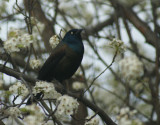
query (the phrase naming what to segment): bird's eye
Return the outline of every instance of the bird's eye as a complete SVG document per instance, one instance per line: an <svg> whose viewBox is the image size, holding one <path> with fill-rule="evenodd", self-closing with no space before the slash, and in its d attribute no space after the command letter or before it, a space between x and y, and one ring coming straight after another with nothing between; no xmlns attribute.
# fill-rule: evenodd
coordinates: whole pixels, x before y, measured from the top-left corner
<svg viewBox="0 0 160 125"><path fill-rule="evenodd" d="M72 35L75 33L71 32L71 36Z"/></svg>

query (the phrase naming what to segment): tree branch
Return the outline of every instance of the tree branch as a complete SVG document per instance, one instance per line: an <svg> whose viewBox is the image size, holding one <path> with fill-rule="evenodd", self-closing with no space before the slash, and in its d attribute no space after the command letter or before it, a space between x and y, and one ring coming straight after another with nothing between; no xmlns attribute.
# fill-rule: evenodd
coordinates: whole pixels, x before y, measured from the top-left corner
<svg viewBox="0 0 160 125"><path fill-rule="evenodd" d="M79 96L78 96L74 93L72 93L68 92L67 94L78 99L80 101L85 105L91 109L95 112L97 112L97 113L104 121L107 125L116 125L116 123L114 123L111 119L104 111L94 104L90 102L90 101L83 97ZM0 64L0 72L4 73L10 76L12 76L18 79L20 79L21 76L24 80L25 80L32 83L35 83L37 80L33 78L19 72L15 71L12 69L7 67ZM63 91L61 90L60 90L61 92Z"/></svg>

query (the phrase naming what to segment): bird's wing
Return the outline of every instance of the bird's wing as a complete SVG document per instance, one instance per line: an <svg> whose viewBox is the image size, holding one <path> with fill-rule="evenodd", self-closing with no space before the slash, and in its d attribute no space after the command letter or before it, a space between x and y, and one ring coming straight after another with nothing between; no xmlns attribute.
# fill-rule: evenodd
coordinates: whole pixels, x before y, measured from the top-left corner
<svg viewBox="0 0 160 125"><path fill-rule="evenodd" d="M51 54L44 64L41 68L39 72L38 77L39 80L50 81L52 80L51 77L54 78L54 68L55 70L56 66L59 62L64 56L65 55L65 51L66 45L64 44L59 44L52 52ZM52 74L53 76L51 76Z"/></svg>

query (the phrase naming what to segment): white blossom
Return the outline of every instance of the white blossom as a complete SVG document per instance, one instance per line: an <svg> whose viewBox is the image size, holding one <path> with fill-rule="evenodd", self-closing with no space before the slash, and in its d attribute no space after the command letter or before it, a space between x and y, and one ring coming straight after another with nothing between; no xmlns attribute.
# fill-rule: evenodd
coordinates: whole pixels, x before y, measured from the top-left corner
<svg viewBox="0 0 160 125"><path fill-rule="evenodd" d="M39 81L37 82L36 83L36 84L33 89L33 94L37 95L35 94L42 92L44 93L44 97L42 98L47 99L56 99L62 95L56 91L54 86L53 83L49 83L44 81Z"/></svg>
<svg viewBox="0 0 160 125"><path fill-rule="evenodd" d="M24 97L28 95L26 94L29 94L29 92L25 85L20 82L18 82L13 85L9 87L9 91L15 94L20 95Z"/></svg>
<svg viewBox="0 0 160 125"><path fill-rule="evenodd" d="M15 107L12 107L8 108L6 111L5 109L5 114L10 116L13 117L17 117L21 115L21 110L20 112L19 108Z"/></svg>
<svg viewBox="0 0 160 125"><path fill-rule="evenodd" d="M143 122L142 122L138 119L136 119L132 121L132 125L144 125Z"/></svg>
<svg viewBox="0 0 160 125"><path fill-rule="evenodd" d="M15 52L19 52L21 50L18 48L18 44L17 39L13 38L10 39L4 42L4 49L9 53Z"/></svg>
<svg viewBox="0 0 160 125"><path fill-rule="evenodd" d="M124 52L126 47L125 48L124 42L118 39L114 38L113 40L108 43L109 46L119 52L119 53Z"/></svg>
<svg viewBox="0 0 160 125"><path fill-rule="evenodd" d="M23 32L18 29L14 28L11 27L8 34L8 38L17 38L17 37L22 35Z"/></svg>
<svg viewBox="0 0 160 125"><path fill-rule="evenodd" d="M137 111L138 110L131 110L127 107L122 108L120 109L118 114L116 118L117 118L118 122L118 125L143 125L143 124L139 119L134 117L136 115Z"/></svg>
<svg viewBox="0 0 160 125"><path fill-rule="evenodd" d="M67 13L67 15L70 15L72 17L77 17L78 15L78 11L74 10L74 11L70 8L76 8L77 5L82 6L80 7L84 8L79 10L83 13L87 12L83 10L86 10L87 7L85 3L84 5L84 2L81 2L78 0L69 1L71 0L67 1L69 0L65 1L67 0L61 0L61 2L59 4L59 9ZM72 23L73 25L75 24L73 23ZM84 13L83 15L85 15Z"/></svg>
<svg viewBox="0 0 160 125"><path fill-rule="evenodd" d="M33 104L32 105L26 106L25 109L26 111L30 112L30 115L26 116L24 119L24 120L27 124L28 125L39 125L43 122L44 118L44 114L40 111L40 109L37 105Z"/></svg>
<svg viewBox="0 0 160 125"><path fill-rule="evenodd" d="M123 59L119 62L119 65L120 71L122 75L125 79L134 79L138 78L142 76L144 72L143 67L143 63L135 56L130 56L132 57L127 57Z"/></svg>
<svg viewBox="0 0 160 125"><path fill-rule="evenodd" d="M58 107L56 113L59 115L63 115L61 116L66 115L71 115L75 112L77 111L79 104L75 98L74 100L74 98L67 95L62 95L64 96L59 97L57 100Z"/></svg>
<svg viewBox="0 0 160 125"><path fill-rule="evenodd" d="M129 114L130 116L134 116L137 112L137 110L132 110L134 111L130 111Z"/></svg>
<svg viewBox="0 0 160 125"><path fill-rule="evenodd" d="M144 88L144 86L141 82L137 83L137 81L135 87L136 92L138 92Z"/></svg>
<svg viewBox="0 0 160 125"><path fill-rule="evenodd" d="M87 116L86 120L85 125L99 125L99 119L96 117L91 118L93 119L89 119L93 116ZM89 121L88 122L88 120L89 120Z"/></svg>
<svg viewBox="0 0 160 125"><path fill-rule="evenodd" d="M54 48L58 45L59 41L59 39L57 35L55 35L51 37L49 41L50 44L52 48Z"/></svg>
<svg viewBox="0 0 160 125"><path fill-rule="evenodd" d="M84 88L85 86L83 85L85 84L77 81L72 84L72 88L76 90L80 90Z"/></svg>
<svg viewBox="0 0 160 125"><path fill-rule="evenodd" d="M40 125L42 121L39 120L37 116L31 115L29 115L25 117L24 120L27 124L28 125Z"/></svg>
<svg viewBox="0 0 160 125"><path fill-rule="evenodd" d="M27 33L26 33L22 35L21 38L22 39L21 43L24 48L27 47L32 43L33 43L33 39L32 35L31 35Z"/></svg>
<svg viewBox="0 0 160 125"><path fill-rule="evenodd" d="M119 110L120 110L118 106L116 106L112 109L113 113L117 114L118 112L119 114Z"/></svg>
<svg viewBox="0 0 160 125"><path fill-rule="evenodd" d="M4 46L5 50L9 53L15 52L19 52L21 48L25 48L29 46L31 42L32 44L33 42L33 36L27 33L24 33L23 31L16 29L12 29L14 28L10 29L8 36L8 40L4 42Z"/></svg>
<svg viewBox="0 0 160 125"><path fill-rule="evenodd" d="M128 111L130 111L128 107L124 107L126 108L122 108L120 111L120 115L124 115L128 113L130 112Z"/></svg>
<svg viewBox="0 0 160 125"><path fill-rule="evenodd" d="M42 62L41 64L41 60L37 59L34 59L30 60L30 66L34 69L36 69L41 66Z"/></svg>
<svg viewBox="0 0 160 125"><path fill-rule="evenodd" d="M123 117L119 120L118 125L132 125L132 121L129 119L127 118L129 117L124 116L126 117Z"/></svg>
<svg viewBox="0 0 160 125"><path fill-rule="evenodd" d="M50 121L45 122L40 125L56 125L53 123L54 122L50 120Z"/></svg>

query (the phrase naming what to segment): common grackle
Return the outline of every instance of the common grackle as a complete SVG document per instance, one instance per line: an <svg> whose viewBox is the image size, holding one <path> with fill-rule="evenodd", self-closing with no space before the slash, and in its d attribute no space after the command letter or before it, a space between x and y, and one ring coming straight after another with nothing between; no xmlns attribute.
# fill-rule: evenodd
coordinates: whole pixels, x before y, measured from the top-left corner
<svg viewBox="0 0 160 125"><path fill-rule="evenodd" d="M57 46L56 49L55 47L51 53L51 54L42 67L39 72L38 76L38 80L40 80L50 82L54 79L58 80L60 83L64 80L70 78L76 71L80 65L82 60L84 51L84 47L82 41L81 35L82 29L73 29L69 31L68 31L64 37L61 41ZM41 94L42 93L40 93L35 96L36 99L40 98ZM30 97L26 104L31 104L31 98Z"/></svg>

